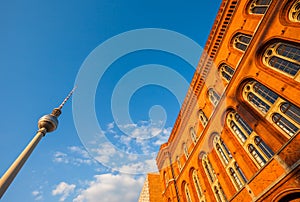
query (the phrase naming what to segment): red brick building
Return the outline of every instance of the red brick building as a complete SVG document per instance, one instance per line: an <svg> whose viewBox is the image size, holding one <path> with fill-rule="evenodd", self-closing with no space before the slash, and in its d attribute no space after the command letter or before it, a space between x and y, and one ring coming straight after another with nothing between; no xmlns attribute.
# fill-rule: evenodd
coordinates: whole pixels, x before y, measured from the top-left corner
<svg viewBox="0 0 300 202"><path fill-rule="evenodd" d="M161 145L157 158L157 164L160 175L159 186L161 186L160 201L281 201L300 201L300 172L299 168L300 158L300 49L300 0L223 0L199 63L188 92L171 134L167 143Z"/></svg>

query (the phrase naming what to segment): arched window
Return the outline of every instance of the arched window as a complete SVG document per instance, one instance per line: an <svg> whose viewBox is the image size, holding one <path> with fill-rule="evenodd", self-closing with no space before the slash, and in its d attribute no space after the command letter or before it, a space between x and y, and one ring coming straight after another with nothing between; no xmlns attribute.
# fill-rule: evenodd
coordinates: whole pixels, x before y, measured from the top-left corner
<svg viewBox="0 0 300 202"><path fill-rule="evenodd" d="M300 0L296 0L298 1L294 1L296 2L294 3L289 11L289 20L293 22L300 22Z"/></svg>
<svg viewBox="0 0 300 202"><path fill-rule="evenodd" d="M214 194L218 202L223 202L227 201L227 199L221 186L218 182L217 185L214 186Z"/></svg>
<svg viewBox="0 0 300 202"><path fill-rule="evenodd" d="M232 156L229 150L222 139L218 136L217 135L214 139L214 142L215 148L219 157L223 162L225 164L223 164L228 175L231 179L233 183L237 190L241 189L246 181L246 179L242 171L239 167L237 163L233 157Z"/></svg>
<svg viewBox="0 0 300 202"><path fill-rule="evenodd" d="M229 112L227 116L227 123L229 126L231 130L239 140L241 143L241 144L245 143L248 137L252 132L252 130L246 122L242 119L238 113L231 111L233 112Z"/></svg>
<svg viewBox="0 0 300 202"><path fill-rule="evenodd" d="M213 89L209 89L208 94L209 99L214 106L216 106L218 103L220 99L220 97Z"/></svg>
<svg viewBox="0 0 300 202"><path fill-rule="evenodd" d="M188 150L186 143L183 143L183 147L184 153L187 159L188 159L189 155Z"/></svg>
<svg viewBox="0 0 300 202"><path fill-rule="evenodd" d="M241 169L238 165L236 161L234 164L235 171L236 170L244 183L246 183L248 181L246 177Z"/></svg>
<svg viewBox="0 0 300 202"><path fill-rule="evenodd" d="M247 123L237 112L232 111L228 113L226 123L227 121L227 124L240 142L243 147L247 153L251 156L256 164L259 168L263 166L273 155L274 153L271 149L253 130ZM254 142L255 144L252 143Z"/></svg>
<svg viewBox="0 0 300 202"><path fill-rule="evenodd" d="M231 67L228 65L224 63L220 66L219 70L223 78L228 82L230 81L233 75L235 70Z"/></svg>
<svg viewBox="0 0 300 202"><path fill-rule="evenodd" d="M300 108L288 102L279 96L268 88L261 84L255 81L249 81L245 86L243 90L243 95L244 99L250 103L256 110L266 117L267 114L272 113L271 118L267 117L269 121L275 123L277 127L285 133L291 136L295 135L299 131L300 125Z"/></svg>
<svg viewBox="0 0 300 202"><path fill-rule="evenodd" d="M208 119L204 112L200 109L198 113L199 118L201 123L203 126L204 127L207 125L208 121Z"/></svg>
<svg viewBox="0 0 300 202"><path fill-rule="evenodd" d="M240 180L234 169L230 167L229 169L230 175L230 176L239 190L240 189L243 187L243 184Z"/></svg>
<svg viewBox="0 0 300 202"><path fill-rule="evenodd" d="M184 187L185 185L185 192L186 198L188 202L192 202L191 195L189 191L187 183L185 183Z"/></svg>
<svg viewBox="0 0 300 202"><path fill-rule="evenodd" d="M257 109L263 114L265 115L278 98L279 96L275 93L263 85L257 82L250 82L252 83L248 83L244 88L244 92L247 97L246 99Z"/></svg>
<svg viewBox="0 0 300 202"><path fill-rule="evenodd" d="M285 132L289 135L292 136L295 134L296 134L299 129L299 128L295 126L295 125L290 122L284 117L282 115L278 113L274 113L272 116L272 118L273 122L277 124L277 126L278 126Z"/></svg>
<svg viewBox="0 0 300 202"><path fill-rule="evenodd" d="M272 68L291 77L295 77L297 74L300 68L300 48L297 46L292 45L287 43L277 42L272 44L268 47L264 53L263 58L263 63L267 66Z"/></svg>
<svg viewBox="0 0 300 202"><path fill-rule="evenodd" d="M217 135L214 139L214 145L218 155L222 161L225 165L225 166L228 165L229 162L232 158L232 156L229 150L221 138Z"/></svg>
<svg viewBox="0 0 300 202"><path fill-rule="evenodd" d="M266 156L269 158L271 158L274 154L274 153L268 146L268 144L267 146L263 140L262 142L262 140L259 136L255 136L254 139L255 144L256 144L265 155Z"/></svg>
<svg viewBox="0 0 300 202"><path fill-rule="evenodd" d="M211 183L213 183L216 179L215 173L211 165L207 156L208 155L204 155L202 159L202 164L206 173L206 174L208 177Z"/></svg>
<svg viewBox="0 0 300 202"><path fill-rule="evenodd" d="M214 191L216 198L218 202L222 202L222 200L220 192L217 187L218 186L214 186Z"/></svg>
<svg viewBox="0 0 300 202"><path fill-rule="evenodd" d="M258 150L251 144L249 144L248 147L249 152L258 164L260 167L264 166L267 161L266 160Z"/></svg>
<svg viewBox="0 0 300 202"><path fill-rule="evenodd" d="M223 150L217 142L216 146L218 154L222 157L221 158L225 164L226 166L229 162L229 161Z"/></svg>
<svg viewBox="0 0 300 202"><path fill-rule="evenodd" d="M284 102L280 107L280 111L286 115L291 119L297 123L300 124L300 108L296 107L297 106L290 104L292 103Z"/></svg>
<svg viewBox="0 0 300 202"><path fill-rule="evenodd" d="M264 14L268 8L271 2L271 0L253 0L250 5L249 10L250 13L253 14Z"/></svg>
<svg viewBox="0 0 300 202"><path fill-rule="evenodd" d="M280 106L280 114L278 113L274 113L272 117L273 122L277 124L282 130L291 136L292 136L298 132L299 131L300 119L300 108L299 108L292 104L288 102L283 102Z"/></svg>
<svg viewBox="0 0 300 202"><path fill-rule="evenodd" d="M244 52L247 48L252 38L253 37L248 35L242 34L241 33L236 35L235 35L233 39L233 44L234 48L238 49Z"/></svg>
<svg viewBox="0 0 300 202"><path fill-rule="evenodd" d="M181 164L179 156L177 156L176 159L179 171L180 169L181 171Z"/></svg>
<svg viewBox="0 0 300 202"><path fill-rule="evenodd" d="M196 132L193 126L192 128L191 126L190 131L190 135L193 142L196 143L197 141L197 137Z"/></svg>
<svg viewBox="0 0 300 202"><path fill-rule="evenodd" d="M200 185L200 183L197 173L196 169L195 171L194 169L192 174L194 185L195 186L198 198L200 201L200 199L205 200L204 197L204 193L203 195L202 189Z"/></svg>

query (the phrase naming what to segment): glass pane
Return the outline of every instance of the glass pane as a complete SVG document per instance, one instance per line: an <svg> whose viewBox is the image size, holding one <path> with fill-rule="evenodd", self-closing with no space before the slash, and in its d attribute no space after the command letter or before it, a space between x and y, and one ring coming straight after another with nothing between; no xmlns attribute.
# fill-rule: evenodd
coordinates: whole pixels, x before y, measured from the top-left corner
<svg viewBox="0 0 300 202"><path fill-rule="evenodd" d="M271 149L271 148L267 146L267 145L260 137L256 136L254 140L255 140L255 144L259 146L259 147L265 155L269 158L271 158L274 154L274 153Z"/></svg>
<svg viewBox="0 0 300 202"><path fill-rule="evenodd" d="M222 145L226 152L230 159L231 157L232 159L232 156L230 152L230 151L225 144L222 139L220 140Z"/></svg>
<svg viewBox="0 0 300 202"><path fill-rule="evenodd" d="M280 106L280 110L289 117L297 123L300 124L300 109L294 105L293 105L289 103L285 103Z"/></svg>
<svg viewBox="0 0 300 202"><path fill-rule="evenodd" d="M238 172L244 181L245 182L247 182L248 181L246 177L239 166L238 165L236 161L235 164L235 168Z"/></svg>
<svg viewBox="0 0 300 202"><path fill-rule="evenodd" d="M239 41L244 42L242 43L249 44L250 43L251 37L245 35L242 35L239 37Z"/></svg>
<svg viewBox="0 0 300 202"><path fill-rule="evenodd" d="M232 122L231 120L230 125L237 137L244 143L246 141L247 137L245 135L238 127L233 120Z"/></svg>
<svg viewBox="0 0 300 202"><path fill-rule="evenodd" d="M285 44L280 45L277 49L277 52L278 54L283 56L297 61L300 62L300 49L299 49L296 47Z"/></svg>
<svg viewBox="0 0 300 202"><path fill-rule="evenodd" d="M235 74L234 73L234 69L227 65L225 65L225 70L231 75Z"/></svg>
<svg viewBox="0 0 300 202"><path fill-rule="evenodd" d="M251 134L253 130L252 129L237 113L236 112L235 117L238 122L249 135Z"/></svg>
<svg viewBox="0 0 300 202"><path fill-rule="evenodd" d="M217 150L223 161L226 165L229 163L228 159L224 152L218 143L216 146Z"/></svg>
<svg viewBox="0 0 300 202"><path fill-rule="evenodd" d="M254 91L256 92L270 102L270 103L274 104L278 97L278 95L263 85L259 83L256 83L254 86Z"/></svg>
<svg viewBox="0 0 300 202"><path fill-rule="evenodd" d="M269 63L269 65L275 68L288 74L292 76L295 76L299 70L300 69L300 65L290 62L278 57L273 56L270 60Z"/></svg>
<svg viewBox="0 0 300 202"><path fill-rule="evenodd" d="M236 48L241 49L239 50L245 51L247 47L247 46L241 43L236 43L235 46L236 44Z"/></svg>
<svg viewBox="0 0 300 202"><path fill-rule="evenodd" d="M227 72L223 71L221 72L223 77L228 81L232 80L231 79L231 77Z"/></svg>
<svg viewBox="0 0 300 202"><path fill-rule="evenodd" d="M277 113L276 113L272 116L272 120L285 132L291 136L292 136L298 132L299 128L297 127L281 115Z"/></svg>
<svg viewBox="0 0 300 202"><path fill-rule="evenodd" d="M204 167L206 171L211 182L214 182L214 177L210 170L210 169L206 161L204 161Z"/></svg>
<svg viewBox="0 0 300 202"><path fill-rule="evenodd" d="M255 3L258 5L269 5L271 1L272 0L259 0Z"/></svg>
<svg viewBox="0 0 300 202"><path fill-rule="evenodd" d="M249 101L256 106L256 108L265 114L267 113L270 108L271 107L255 95L253 93L249 93L248 98Z"/></svg>
<svg viewBox="0 0 300 202"><path fill-rule="evenodd" d="M264 14L266 12L267 8L268 7L261 7L255 6L257 7L252 8L251 12L252 10L252 13L257 14Z"/></svg>
<svg viewBox="0 0 300 202"><path fill-rule="evenodd" d="M264 166L266 162L266 161L263 157L251 143L248 147L249 151L252 155L255 160L260 166Z"/></svg>

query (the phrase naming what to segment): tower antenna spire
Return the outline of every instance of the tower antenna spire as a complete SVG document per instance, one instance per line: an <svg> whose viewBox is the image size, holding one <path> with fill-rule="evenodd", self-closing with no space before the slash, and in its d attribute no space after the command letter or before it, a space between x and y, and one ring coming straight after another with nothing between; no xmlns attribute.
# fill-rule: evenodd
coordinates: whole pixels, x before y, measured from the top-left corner
<svg viewBox="0 0 300 202"><path fill-rule="evenodd" d="M61 111L62 108L68 100L72 95L76 89L77 87L78 86L74 86L74 87L63 101L59 107L58 107Z"/></svg>
<svg viewBox="0 0 300 202"><path fill-rule="evenodd" d="M76 89L77 87L78 86L74 86L74 87L63 101L58 108L54 108L51 114L52 115L56 117L59 117L60 113L61 115L61 110L65 104L72 95Z"/></svg>

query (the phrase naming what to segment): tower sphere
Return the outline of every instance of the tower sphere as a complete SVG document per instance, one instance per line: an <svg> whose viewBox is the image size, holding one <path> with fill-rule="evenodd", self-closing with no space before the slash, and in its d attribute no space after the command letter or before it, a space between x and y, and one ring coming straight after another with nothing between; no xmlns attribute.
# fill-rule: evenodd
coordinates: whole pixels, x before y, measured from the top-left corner
<svg viewBox="0 0 300 202"><path fill-rule="evenodd" d="M50 114L46 115L45 115L40 118L38 122L38 127L39 129L44 128L48 131L46 132L51 132L55 130L56 129L58 125L58 121L57 117Z"/></svg>

